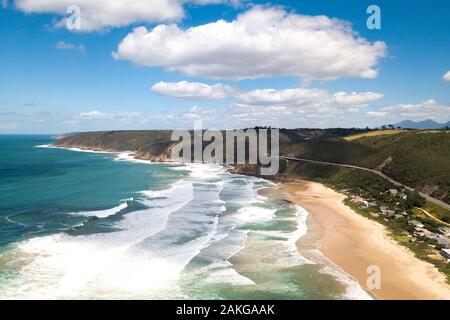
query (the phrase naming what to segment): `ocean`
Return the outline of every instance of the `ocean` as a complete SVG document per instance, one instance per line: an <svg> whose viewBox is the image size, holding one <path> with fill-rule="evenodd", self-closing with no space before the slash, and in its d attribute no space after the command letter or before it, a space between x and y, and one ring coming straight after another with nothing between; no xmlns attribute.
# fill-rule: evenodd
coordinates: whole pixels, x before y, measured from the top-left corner
<svg viewBox="0 0 450 320"><path fill-rule="evenodd" d="M0 135L0 299L365 299L370 297L353 280L332 265L312 262L298 253L295 243L307 231L306 220L308 214L303 208L279 199L269 199L260 195L257 190L274 186L271 182L258 178L228 173L223 166L212 164L181 164L153 163L134 159L130 153L106 153L56 148L49 146L54 140L53 136L23 135Z"/></svg>

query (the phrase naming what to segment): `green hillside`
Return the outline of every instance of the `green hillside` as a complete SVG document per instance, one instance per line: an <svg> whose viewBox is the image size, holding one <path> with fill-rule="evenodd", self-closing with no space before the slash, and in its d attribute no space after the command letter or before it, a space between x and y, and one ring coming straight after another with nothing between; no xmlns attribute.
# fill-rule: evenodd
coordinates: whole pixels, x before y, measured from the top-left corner
<svg viewBox="0 0 450 320"><path fill-rule="evenodd" d="M149 130L147 131L117 131L80 133L68 136L58 139L55 144L59 146L84 148L94 150L119 151L134 151L138 157L151 159L158 158L167 158L170 156L171 136L171 131L167 130Z"/></svg>
<svg viewBox="0 0 450 320"><path fill-rule="evenodd" d="M404 131L396 134L369 136L349 141L339 138L310 140L284 146L281 153L303 158L357 165L379 170L396 180L450 203L450 133L446 131Z"/></svg>
<svg viewBox="0 0 450 320"><path fill-rule="evenodd" d="M355 141L361 145L369 147L374 151L367 157L358 159L358 162L363 165L374 168L380 167L382 171L392 178L408 185L412 186L443 200L450 203L450 133L445 131L438 132L416 131L411 131L395 135L373 137L360 139Z"/></svg>

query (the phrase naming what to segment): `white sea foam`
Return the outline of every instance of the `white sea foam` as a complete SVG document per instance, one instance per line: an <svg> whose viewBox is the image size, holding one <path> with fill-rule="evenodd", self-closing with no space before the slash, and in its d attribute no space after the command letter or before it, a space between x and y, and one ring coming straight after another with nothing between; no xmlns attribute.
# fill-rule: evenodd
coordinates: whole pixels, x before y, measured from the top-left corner
<svg viewBox="0 0 450 320"><path fill-rule="evenodd" d="M211 238L209 245L202 249L201 254L202 258L210 261L209 264L192 272L208 284L216 284L225 283L235 285L255 285L255 283L250 279L240 274L235 270L235 266L230 262L228 260L240 252L245 246L245 244L249 230L236 230L232 228L227 231L215 233Z"/></svg>
<svg viewBox="0 0 450 320"><path fill-rule="evenodd" d="M266 222L272 220L275 216L275 209L266 208L255 206L247 206L249 207L244 207L238 210L235 217L238 221L245 223L257 223Z"/></svg>
<svg viewBox="0 0 450 320"><path fill-rule="evenodd" d="M345 297L350 300L372 300L371 296L352 278L344 271L326 257L317 249L315 253L319 256L319 260L324 264L320 271L320 272L329 274L334 277L346 287ZM307 226L306 221L308 214L307 210L297 205L295 205L298 218L298 225L297 229L289 239L288 241L293 252L298 252L296 242L307 233ZM315 263L310 260L306 260L310 263Z"/></svg>
<svg viewBox="0 0 450 320"><path fill-rule="evenodd" d="M104 210L90 211L79 212L75 212L74 214L84 216L94 216L100 218L105 218L116 214L127 208L128 206L127 202L124 202L119 205L113 208L108 209Z"/></svg>
<svg viewBox="0 0 450 320"><path fill-rule="evenodd" d="M142 297L164 287L177 278L181 268L170 259L166 259L150 255L140 256L128 252L129 245L125 243L119 246L111 245L101 236L91 237L70 237L59 234L52 236L36 238L24 243L20 247L21 252L33 257L32 263L26 265L23 271L23 282L18 288L10 287L4 296L11 296L25 298L44 298L48 299L61 298L75 298Z"/></svg>
<svg viewBox="0 0 450 320"><path fill-rule="evenodd" d="M351 300L374 300L357 282L357 281L350 276L344 271L330 261L329 264L324 266L321 270L322 273L330 274L334 277L339 281L345 285L346 289L345 298Z"/></svg>
<svg viewBox="0 0 450 320"><path fill-rule="evenodd" d="M184 163L184 165L171 167L172 170L179 171L188 171L191 177L197 179L201 180L205 180L217 178L219 174L223 174L225 171L224 167L218 164L214 164L192 163Z"/></svg>
<svg viewBox="0 0 450 320"><path fill-rule="evenodd" d="M213 284L222 283L228 283L234 285L255 285L256 283L250 279L240 274L235 270L233 265L227 260L224 260L209 264L207 268L200 269L199 272L201 274L206 275L205 282Z"/></svg>
<svg viewBox="0 0 450 320"><path fill-rule="evenodd" d="M34 147L37 148L42 148L57 149L61 149L79 152L92 153L96 153L105 154L110 153L112 152L94 150L78 148L74 147L67 147L57 146L49 144L44 144L46 145L38 145Z"/></svg>
<svg viewBox="0 0 450 320"><path fill-rule="evenodd" d="M72 147L66 147L52 146L49 148L54 148L63 149L71 151L79 152L90 153L107 154L113 153L112 152L97 150L84 149L80 148Z"/></svg>
<svg viewBox="0 0 450 320"><path fill-rule="evenodd" d="M138 242L155 232L149 232L149 230L153 230L157 231L163 229L167 223L168 218L171 213L181 209L193 199L193 184L182 180L172 185L170 188L159 191L156 191L160 198L148 197L150 198L142 200L143 204L150 206L148 209L137 211L124 216L124 219L117 224L127 230L132 230Z"/></svg>
<svg viewBox="0 0 450 320"><path fill-rule="evenodd" d="M289 219L298 224L294 232L251 230L250 224L264 225L278 219L275 214L277 209L270 205L268 199L257 194L257 190L265 184L263 179L231 175L220 165L184 164L171 167L172 170L188 171L189 175L165 189L143 191L138 200L147 208L125 214L115 225L120 231L78 236L59 234L35 238L18 243L16 252L25 260L19 279L6 287L0 286L0 298L45 298L49 299L66 298L171 298L184 297L180 283L180 277L200 279L199 285L208 290L208 286L223 283L235 285L258 285L253 281L237 272L231 258L241 254L240 260L247 259L245 267L251 267L254 272L274 272L293 265L311 262L298 255L295 242L306 233L306 221L307 213L302 207L295 207L295 211ZM111 209L79 213L103 218L118 213L127 208L127 202ZM351 279L339 274L335 277L344 283L348 280L348 297L361 296L360 287ZM116 153L118 161L133 161L132 153ZM185 268L195 259L200 259L202 266L196 269ZM339 272L330 267L324 268L323 272Z"/></svg>
<svg viewBox="0 0 450 320"><path fill-rule="evenodd" d="M363 300L372 299L370 295L353 279L340 268L332 262L326 257L318 250L317 251L325 263L321 270L321 272L329 274L345 285L346 289L345 298L352 300ZM298 253L297 244L296 246L297 241L307 233L307 226L306 222L308 214L307 210L297 205L295 205L298 222L298 226L296 231L292 233L292 237L289 237L288 242L292 252ZM307 263L313 263L311 260L304 258Z"/></svg>
<svg viewBox="0 0 450 320"><path fill-rule="evenodd" d="M115 155L116 156L115 160L118 161L127 161L137 163L147 164L151 164L152 162L150 160L146 160L140 159L135 158L134 153L130 151L122 152L106 151L77 148L75 147L65 147L50 145L39 145L34 147L39 148L47 148L62 149L71 151L88 153L107 154Z"/></svg>
<svg viewBox="0 0 450 320"><path fill-rule="evenodd" d="M117 161L127 161L137 163L148 164L153 163L149 160L138 159L136 158L135 157L133 152L123 152L121 153L114 153L117 155L115 159Z"/></svg>
<svg viewBox="0 0 450 320"><path fill-rule="evenodd" d="M297 223L297 227L295 231L290 235L288 242L292 253L293 252L294 252L298 254L297 244L296 246L297 241L307 233L307 226L306 222L308 214L307 210L297 205L295 205Z"/></svg>
<svg viewBox="0 0 450 320"><path fill-rule="evenodd" d="M132 152L121 152L123 153L118 153L116 159L114 160L119 161L126 161L135 160Z"/></svg>
<svg viewBox="0 0 450 320"><path fill-rule="evenodd" d="M252 231L251 235L245 248L245 254L252 258L250 259L255 261L254 268L260 272L275 272L282 269L306 264L313 264L313 262L300 255L297 248L296 243L300 238L306 234L306 223L307 211L296 205L290 216L285 216L281 218L273 216L278 221L288 221L296 226L295 231L279 230L258 230Z"/></svg>
<svg viewBox="0 0 450 320"><path fill-rule="evenodd" d="M148 198L154 198L162 196L162 191L156 190L143 190L145 191L141 191L140 193Z"/></svg>
<svg viewBox="0 0 450 320"><path fill-rule="evenodd" d="M301 256L298 251L297 245L297 241L307 233L307 228L306 221L308 213L305 209L295 204L294 208L295 210L294 217L290 218L284 218L284 220L291 221L296 224L296 228L293 232L277 231L258 231L259 234L271 237L283 239L283 243L279 245L286 248L286 256L291 257L300 258L293 263L296 264L306 264L304 263L312 264L313 262L306 258Z"/></svg>
<svg viewBox="0 0 450 320"><path fill-rule="evenodd" d="M139 251L137 245L141 244L143 240L165 229L170 214L180 209L192 200L192 184L187 182L180 182L161 192L166 198L147 200L150 208L127 214L118 224L122 231L111 233L96 234L84 236L72 236L61 234L35 238L19 243L16 250L29 261L24 265L21 276L16 285L5 288L0 288L0 297L7 298L86 298L149 297L154 293L157 297L158 290L169 287L178 278L180 273L185 266L185 261L179 261L171 256L165 256L151 250Z"/></svg>

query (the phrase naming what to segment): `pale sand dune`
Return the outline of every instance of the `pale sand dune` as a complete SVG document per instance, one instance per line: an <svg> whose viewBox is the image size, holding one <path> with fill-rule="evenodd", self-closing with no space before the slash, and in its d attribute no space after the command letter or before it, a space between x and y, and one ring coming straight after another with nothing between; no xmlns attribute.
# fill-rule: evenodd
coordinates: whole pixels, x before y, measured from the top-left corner
<svg viewBox="0 0 450 320"><path fill-rule="evenodd" d="M372 265L377 265L381 270L381 289L368 290L373 296L383 299L450 299L450 285L446 283L445 276L432 265L418 259L406 248L399 245L387 235L385 227L356 213L341 201L346 197L318 183L310 182L282 183L281 188L286 194L287 199L296 203L308 210L315 224L319 226L320 231L315 231L315 241L319 241L320 251L355 279L367 290L367 268ZM297 244L301 251L302 241L309 241L302 238Z"/></svg>

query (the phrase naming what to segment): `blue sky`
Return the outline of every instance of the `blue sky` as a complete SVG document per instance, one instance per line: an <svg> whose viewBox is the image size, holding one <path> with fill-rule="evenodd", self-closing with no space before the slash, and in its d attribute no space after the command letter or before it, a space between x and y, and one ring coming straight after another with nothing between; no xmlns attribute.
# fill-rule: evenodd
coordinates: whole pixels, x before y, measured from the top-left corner
<svg viewBox="0 0 450 320"><path fill-rule="evenodd" d="M82 24L84 15L89 29L74 32L57 23L65 16L54 0L9 0L6 7L0 9L0 133L55 133L73 131L120 129L152 129L192 127L193 121L202 119L206 127L225 128L265 125L292 127L376 126L405 119L422 120L430 118L442 122L450 120L450 83L444 75L450 70L450 3L444 0L428 1L348 1L314 0L264 2L260 1L231 1L210 0L214 4L181 3L175 8L183 13L171 18L155 18L150 7L146 18L133 11L126 18L102 6L86 7L84 0L80 2ZM242 15L262 20L261 34L257 36L251 31L244 31L242 41L228 47L223 35L213 36L219 19L230 25ZM163 32L164 37L180 47L155 48L155 26L176 24L179 32ZM368 30L366 7L375 3L381 8L381 30ZM119 46L134 28L146 26L146 36L119 50ZM296 30L304 26L305 18L326 16L333 25L331 29L316 20L314 29ZM187 30L200 27L212 37L202 52L196 44L203 41L199 33L191 34ZM328 50L315 42L316 27L332 45ZM97 12L104 9L111 17L107 22L95 20L89 10ZM278 40L269 26L263 24L276 12L281 14L274 26ZM229 57L242 61L242 67L229 67L226 62ZM352 64L341 59L354 59L357 71L347 71ZM286 52L271 49L271 42L276 46L279 42ZM333 31L347 22L350 30ZM261 55L261 47L269 45L267 56ZM157 82L163 82L162 90L151 89ZM291 34L295 36L285 43L279 39ZM384 44L385 48L374 50L376 41ZM273 61L277 62L270 68L262 65ZM332 73L328 68L344 64ZM378 74L368 76L369 70L375 70ZM365 50L351 58L362 46ZM218 64L218 72L209 71ZM297 21L294 25L287 23L290 19ZM223 52L223 56L215 50L216 46ZM308 59L316 61L312 67ZM291 45L298 40L301 45Z"/></svg>

